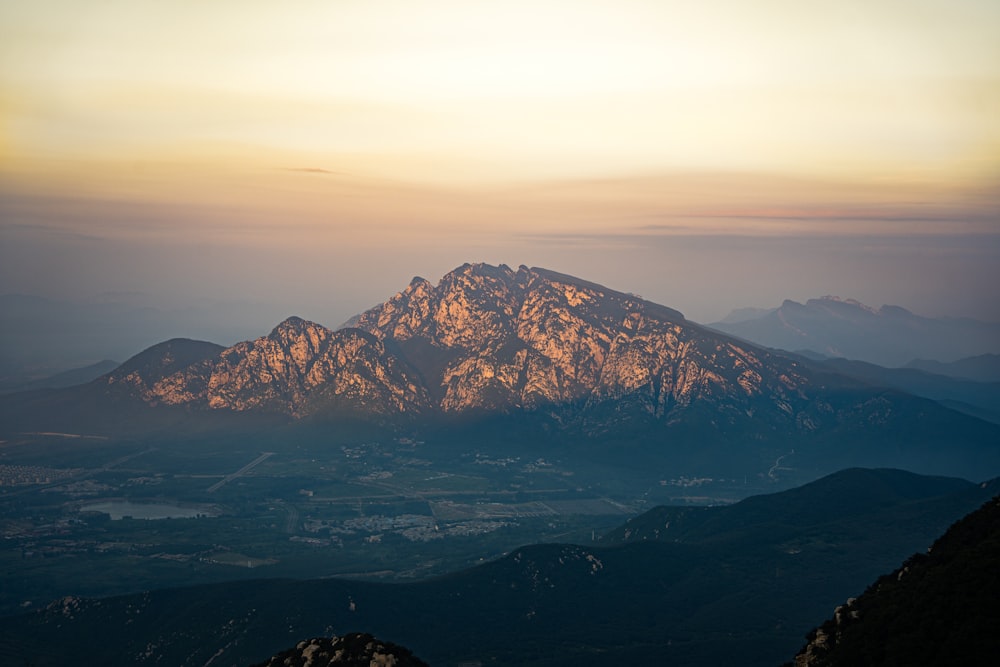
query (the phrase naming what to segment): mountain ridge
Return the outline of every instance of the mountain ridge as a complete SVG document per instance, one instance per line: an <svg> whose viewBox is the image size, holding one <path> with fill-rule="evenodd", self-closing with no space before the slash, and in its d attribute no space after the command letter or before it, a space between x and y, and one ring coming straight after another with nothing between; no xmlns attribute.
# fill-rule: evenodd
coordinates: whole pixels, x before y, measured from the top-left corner
<svg viewBox="0 0 1000 667"><path fill-rule="evenodd" d="M713 508L660 506L633 518L604 537L603 541L613 544L641 541L697 541L743 531L746 524L787 528L804 526L803 518L808 516L808 524L848 520L852 517L873 514L880 508L921 499L932 498L973 490L976 484L953 477L922 475L895 469L847 468L786 491L749 497L733 505ZM826 507L825 513L817 511L815 507Z"/></svg>
<svg viewBox="0 0 1000 667"><path fill-rule="evenodd" d="M975 355L1000 352L1000 324L965 318L935 318L918 315L900 306L884 305L876 310L854 299L827 296L807 300L805 304L787 299L776 309L743 309L707 326L766 347L792 351L809 350L827 357L842 357L874 363L888 367L898 367L922 358L948 362Z"/></svg>
<svg viewBox="0 0 1000 667"><path fill-rule="evenodd" d="M983 382L1000 382L1000 354L992 354L988 353L970 357L966 357L949 363L945 363L923 359L914 359L905 367L954 378Z"/></svg>
<svg viewBox="0 0 1000 667"><path fill-rule="evenodd" d="M362 384L361 377L394 383L395 411L436 409L447 413L472 409L517 409L557 403L595 403L645 392L646 407L661 417L677 404L683 406L711 394L715 385L752 396L760 389L762 365L770 363L778 381L769 390L781 399L800 390L794 364L731 343L698 339L708 331L686 321L678 311L585 281L547 270L466 264L443 277L437 288L419 277L388 301L352 319L350 326L334 331L294 316L277 325L269 335L219 350L218 358L196 358L186 367L143 381L139 396L146 402L244 410L266 407L298 417L310 413L310 393L341 380ZM712 362L728 362L730 379L713 370ZM109 384L124 382L124 367L109 376ZM351 377L339 378L333 370L339 364ZM142 354L152 356L158 345Z"/></svg>
<svg viewBox="0 0 1000 667"><path fill-rule="evenodd" d="M796 461L824 472L847 465L911 467L967 475L1000 469L1000 431L993 425L901 392L872 386L801 358L779 354L686 320L680 312L633 295L544 269L466 263L442 277L437 285L415 277L405 289L335 331L293 315L264 336L225 348L206 343L167 341L139 354L105 377L72 391L3 397L0 412L9 430L78 432L66 412L85 413L88 427L103 420L134 431L142 428L144 411L152 421L175 423L225 420L231 426L240 415L254 415L292 422L354 420L406 435L465 424L468 436L503 438L504 429L513 429L518 439L567 443L605 459L616 451L739 474L766 469L794 453Z"/></svg>

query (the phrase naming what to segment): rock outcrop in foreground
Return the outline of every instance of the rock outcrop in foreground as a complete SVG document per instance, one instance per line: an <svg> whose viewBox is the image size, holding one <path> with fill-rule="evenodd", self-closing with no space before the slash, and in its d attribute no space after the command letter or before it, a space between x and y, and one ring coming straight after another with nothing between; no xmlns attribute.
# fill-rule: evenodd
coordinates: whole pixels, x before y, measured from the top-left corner
<svg viewBox="0 0 1000 667"><path fill-rule="evenodd" d="M343 667L427 667L427 663L413 656L409 649L390 643L380 641L369 634L351 633L342 637L316 638L300 642L294 648L275 655L266 662L260 663L259 667L326 667L332 665Z"/></svg>

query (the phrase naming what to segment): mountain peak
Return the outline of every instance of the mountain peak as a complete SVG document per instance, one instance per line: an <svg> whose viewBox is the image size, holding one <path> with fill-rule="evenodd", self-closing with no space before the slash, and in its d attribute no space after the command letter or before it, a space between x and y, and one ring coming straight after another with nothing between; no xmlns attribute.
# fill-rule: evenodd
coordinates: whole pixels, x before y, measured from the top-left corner
<svg viewBox="0 0 1000 667"><path fill-rule="evenodd" d="M809 299L806 305L812 307L826 307L828 306L839 307L847 306L876 316L880 313L875 309L853 298L844 298L832 295L827 295L814 299Z"/></svg>
<svg viewBox="0 0 1000 667"><path fill-rule="evenodd" d="M354 328L335 331L298 317L290 317L282 322L267 336L239 343L223 351L215 360L188 368L163 379L152 388L146 400L174 404L193 404L213 408L239 411L256 410L282 413L298 417L325 411L358 410L365 415L402 412L422 407L426 400L417 380L387 353L381 341L370 333Z"/></svg>
<svg viewBox="0 0 1000 667"><path fill-rule="evenodd" d="M130 385L142 393L164 378L193 364L218 356L225 348L214 343L182 338L175 338L154 345L128 359L106 376L108 384L121 384Z"/></svg>
<svg viewBox="0 0 1000 667"><path fill-rule="evenodd" d="M613 429L617 423L690 423L711 420L713 429L757 430L764 423L773 431L801 433L816 430L841 418L833 407L817 399L823 389L798 363L687 322L681 313L643 298L548 269L466 263L443 276L436 286L418 276L389 300L359 315L350 327L334 331L299 317L288 317L267 336L237 344L194 365L168 367L143 381L140 396L149 403L183 404L217 409L269 411L297 417L347 410L360 417L383 419L422 414L508 414L523 410L581 428Z"/></svg>
<svg viewBox="0 0 1000 667"><path fill-rule="evenodd" d="M768 347L796 351L809 350L827 357L843 357L890 367L901 366L917 358L951 361L984 353L999 352L1000 325L971 319L961 320L920 316L900 306L884 305L876 310L854 299L826 296L807 300L805 305L786 299L777 310L760 312L756 318L731 318L708 325L713 328Z"/></svg>
<svg viewBox="0 0 1000 667"><path fill-rule="evenodd" d="M405 291L412 291L423 288L427 286L431 286L430 281L420 276L414 276L411 280Z"/></svg>
<svg viewBox="0 0 1000 667"><path fill-rule="evenodd" d="M300 332L312 326L319 326L298 316L290 316L281 322L272 330L271 335L275 335L290 332Z"/></svg>
<svg viewBox="0 0 1000 667"><path fill-rule="evenodd" d="M255 411L291 418L347 416L388 428L420 430L487 420L545 432L545 437L626 440L635 434L671 453L674 440L684 443L694 434L723 457L707 456L694 466L733 467L767 464L770 477L784 457L783 443L793 442L798 462L815 455L804 442L820 443L825 434L855 427L863 434L857 442L893 431L949 439L956 432L971 443L994 436L993 427L857 382L686 321L676 310L548 269L467 264L445 275L436 285L418 278L385 302L358 316L353 326L335 331L296 316L284 320L268 335L227 348L189 341L171 340L124 364L121 372L108 375L108 386L121 379L124 385L102 395L194 410ZM877 324L885 318L849 317L851 305L843 309L809 310L802 318L783 312L782 329L796 334L796 350L811 331L829 332L854 323ZM984 462L997 459L995 447L975 454ZM872 460L837 451L844 460Z"/></svg>
<svg viewBox="0 0 1000 667"><path fill-rule="evenodd" d="M514 273L507 264L492 265L480 262L481 263L466 263L454 271L473 275L486 276L495 278L500 277L512 277Z"/></svg>
<svg viewBox="0 0 1000 667"><path fill-rule="evenodd" d="M914 317L913 313L907 309L896 305L883 305L878 311L879 314L884 316L905 318Z"/></svg>
<svg viewBox="0 0 1000 667"><path fill-rule="evenodd" d="M426 380L429 393L439 396L440 406L446 412L470 409L506 409L606 400L640 391L644 401L652 399L651 412L662 416L671 404L685 405L715 382L740 387L741 395L758 391L756 375L741 382L733 376L731 385L716 372L700 374L693 369L709 362L692 342L706 334L691 327L680 312L607 287L545 268L519 266L516 272L504 264L497 266L467 263L446 274L435 287L424 281L416 282L384 303L358 316L351 324L402 346L408 360ZM692 365L679 375L677 365L686 361ZM711 344L716 357L724 344ZM761 361L754 355L753 366Z"/></svg>

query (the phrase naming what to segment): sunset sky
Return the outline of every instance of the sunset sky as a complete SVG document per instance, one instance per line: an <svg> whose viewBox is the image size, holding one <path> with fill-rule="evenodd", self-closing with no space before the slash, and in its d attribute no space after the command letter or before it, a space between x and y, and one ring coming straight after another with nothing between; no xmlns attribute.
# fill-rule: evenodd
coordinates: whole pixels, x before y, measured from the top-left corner
<svg viewBox="0 0 1000 667"><path fill-rule="evenodd" d="M925 314L1000 318L1000 4L994 0L706 0L702 2L549 0L212 0L13 0L0 3L0 291L79 301L125 299L165 309L236 301L254 309L262 335L281 318L294 313L333 326L402 289L415 274L434 280L465 261L541 266L577 275L675 307L696 321L714 321L739 306L777 306L784 300L835 294L874 305L894 303Z"/></svg>

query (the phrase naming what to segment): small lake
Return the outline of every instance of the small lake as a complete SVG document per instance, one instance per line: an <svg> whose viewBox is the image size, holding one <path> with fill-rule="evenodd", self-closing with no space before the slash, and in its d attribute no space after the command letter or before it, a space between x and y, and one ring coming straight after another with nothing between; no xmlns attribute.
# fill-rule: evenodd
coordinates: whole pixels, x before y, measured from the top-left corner
<svg viewBox="0 0 1000 667"><path fill-rule="evenodd" d="M136 519L147 519L151 520L173 518L194 518L200 515L211 516L219 515L215 508L191 506L183 507L178 505L166 503L136 503L125 501L104 501L83 506L80 511L109 514L112 520L119 520L127 516Z"/></svg>

